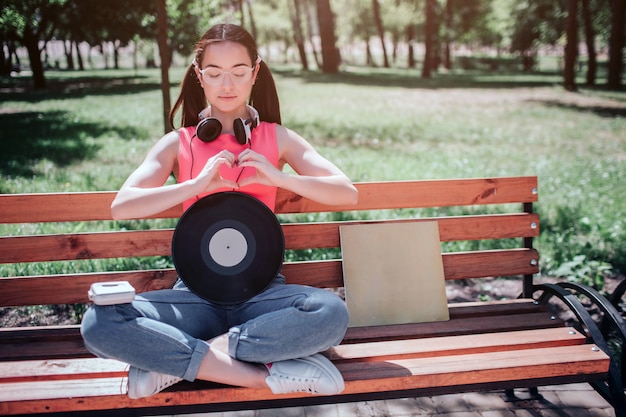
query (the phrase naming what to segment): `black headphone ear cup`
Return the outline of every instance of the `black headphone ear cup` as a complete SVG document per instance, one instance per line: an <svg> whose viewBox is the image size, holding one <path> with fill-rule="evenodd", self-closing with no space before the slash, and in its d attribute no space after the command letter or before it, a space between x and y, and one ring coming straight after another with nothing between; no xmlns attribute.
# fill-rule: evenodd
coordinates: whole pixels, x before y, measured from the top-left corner
<svg viewBox="0 0 626 417"><path fill-rule="evenodd" d="M212 118L206 118L201 120L198 124L196 128L196 134L198 138L204 142L211 142L217 138L221 133L222 129L222 125L218 119Z"/></svg>
<svg viewBox="0 0 626 417"><path fill-rule="evenodd" d="M246 121L240 118L234 120L233 128L236 139L239 144L244 145L248 143L250 135L250 129Z"/></svg>

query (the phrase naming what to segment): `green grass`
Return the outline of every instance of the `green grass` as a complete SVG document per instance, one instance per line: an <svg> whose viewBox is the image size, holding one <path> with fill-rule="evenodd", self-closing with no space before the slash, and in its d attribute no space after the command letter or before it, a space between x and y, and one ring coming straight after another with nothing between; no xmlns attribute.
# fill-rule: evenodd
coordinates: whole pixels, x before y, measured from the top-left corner
<svg viewBox="0 0 626 417"><path fill-rule="evenodd" d="M558 74L519 74L468 72L437 75L429 80L420 80L417 70L348 68L344 73L331 76L313 72L304 74L286 65L275 70L281 101L284 124L308 138L322 153L341 167L354 181L495 176L538 175L540 183L540 210L544 232L539 240L543 267L550 271L582 254L590 261L610 262L616 271L626 272L626 226L624 217L626 197L626 92L609 92L599 88L583 88L577 94L563 91ZM0 80L0 193L116 190L163 131L158 70L111 70L80 72L49 72L49 92L29 92L28 79ZM184 69L176 68L169 73L172 80L177 83ZM177 86L172 86L172 99L176 98Z"/></svg>

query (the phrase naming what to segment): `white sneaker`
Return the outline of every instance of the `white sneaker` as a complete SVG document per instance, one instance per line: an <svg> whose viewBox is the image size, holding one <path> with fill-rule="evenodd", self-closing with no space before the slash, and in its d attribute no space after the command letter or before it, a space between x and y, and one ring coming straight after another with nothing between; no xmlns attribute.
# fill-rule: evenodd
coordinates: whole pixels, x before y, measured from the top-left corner
<svg viewBox="0 0 626 417"><path fill-rule="evenodd" d="M344 389L344 384L343 377L335 366L327 358L320 354L317 354L307 357L276 362L267 365L270 375L266 378L266 382L274 394L279 394L295 392L305 392L313 394L331 395L341 393Z"/></svg>
<svg viewBox="0 0 626 417"><path fill-rule="evenodd" d="M128 396L132 399L137 399L151 396L178 382L182 381L182 378L164 374L142 370L138 368L131 366L128 375Z"/></svg>

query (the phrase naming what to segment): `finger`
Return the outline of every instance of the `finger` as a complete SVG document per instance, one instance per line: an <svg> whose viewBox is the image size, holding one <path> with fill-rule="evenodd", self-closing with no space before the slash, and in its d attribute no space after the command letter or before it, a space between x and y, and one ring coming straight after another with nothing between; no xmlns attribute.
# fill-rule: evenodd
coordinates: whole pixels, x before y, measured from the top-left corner
<svg viewBox="0 0 626 417"><path fill-rule="evenodd" d="M238 189L242 186L240 184L236 182L231 180L227 180L222 178L221 182L220 187L234 189Z"/></svg>

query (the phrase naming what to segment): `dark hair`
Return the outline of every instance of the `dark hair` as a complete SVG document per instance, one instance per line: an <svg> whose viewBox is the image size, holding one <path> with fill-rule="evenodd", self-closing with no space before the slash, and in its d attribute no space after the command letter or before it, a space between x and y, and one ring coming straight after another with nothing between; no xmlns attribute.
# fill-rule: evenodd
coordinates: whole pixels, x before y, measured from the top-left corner
<svg viewBox="0 0 626 417"><path fill-rule="evenodd" d="M198 122L198 115L208 104L202 88L196 76L193 62L188 68L181 83L181 88L179 96L171 110L169 116L170 125L175 129L174 122L175 114L182 108L181 126L195 126ZM252 88L249 102L258 112L261 121L281 123L279 100L273 77L269 68L264 62L259 61L259 69L256 81ZM256 44L251 35L243 27L232 24L219 24L209 29L196 44L195 53L195 62L202 62L203 55L207 46L213 43L226 41L238 43L247 49L252 63L256 63L259 56Z"/></svg>

